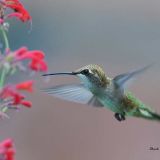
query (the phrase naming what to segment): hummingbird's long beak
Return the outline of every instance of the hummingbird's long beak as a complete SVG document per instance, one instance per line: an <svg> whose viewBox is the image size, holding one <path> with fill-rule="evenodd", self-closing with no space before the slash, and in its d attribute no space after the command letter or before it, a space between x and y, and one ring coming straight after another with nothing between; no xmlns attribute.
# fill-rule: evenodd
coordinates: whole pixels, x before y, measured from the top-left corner
<svg viewBox="0 0 160 160"><path fill-rule="evenodd" d="M50 73L44 74L41 76L45 76L58 75L75 75L79 73L77 72L61 72L59 73Z"/></svg>

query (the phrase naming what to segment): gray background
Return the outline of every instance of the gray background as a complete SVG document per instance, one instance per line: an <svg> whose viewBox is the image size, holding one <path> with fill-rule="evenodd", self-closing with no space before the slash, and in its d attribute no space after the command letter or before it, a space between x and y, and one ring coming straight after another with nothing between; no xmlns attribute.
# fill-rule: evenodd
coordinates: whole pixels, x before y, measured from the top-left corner
<svg viewBox="0 0 160 160"><path fill-rule="evenodd" d="M10 44L13 50L25 45L32 49L41 49L46 52L49 70L54 72L61 71L71 71L87 64L94 63L102 65L107 75L113 77L117 74L132 70L137 69L151 63L156 63L153 67L142 75L138 79L129 89L134 92L137 96L147 104L154 107L160 114L160 88L159 84L160 80L160 75L159 71L160 65L160 1L156 0L78 0L30 0L24 1L25 6L30 12L33 18L33 29L31 34L27 34L29 26L16 21L16 20L11 21L11 27L9 32ZM33 78L38 81L33 94L27 97L33 101L33 109L23 109L19 112L10 113L10 120L5 119L0 121L0 126L1 140L8 137L12 137L15 141L17 152L16 156L17 160L99 160L114 160L118 159L129 160L158 160L160 156L160 151L149 151L150 147L160 147L160 123L147 121L142 119L130 118L124 122L120 123L114 119L111 111L104 109L99 109L64 101L45 95L38 90L44 86L49 86L77 81L74 77L59 77L51 78L50 83L45 83L44 79L39 75Z"/></svg>

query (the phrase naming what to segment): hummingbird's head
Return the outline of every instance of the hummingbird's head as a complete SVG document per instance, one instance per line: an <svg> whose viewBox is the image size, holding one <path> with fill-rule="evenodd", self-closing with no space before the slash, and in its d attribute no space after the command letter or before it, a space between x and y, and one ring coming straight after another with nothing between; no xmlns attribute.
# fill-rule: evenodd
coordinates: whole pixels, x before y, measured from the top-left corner
<svg viewBox="0 0 160 160"><path fill-rule="evenodd" d="M85 66L79 69L78 69L72 73L79 73L77 74L76 74L81 80L85 85L86 82L89 86L89 84L92 85L99 87L106 87L109 82L108 81L104 71L103 70L99 65L94 64L90 64L90 65Z"/></svg>
<svg viewBox="0 0 160 160"><path fill-rule="evenodd" d="M48 74L44 74L43 76L54 75L74 75L79 77L84 84L85 85L89 88L97 87L104 88L109 84L109 78L108 80L102 68L98 65L94 64L90 64L90 65L85 66L78 69L72 72L55 73Z"/></svg>

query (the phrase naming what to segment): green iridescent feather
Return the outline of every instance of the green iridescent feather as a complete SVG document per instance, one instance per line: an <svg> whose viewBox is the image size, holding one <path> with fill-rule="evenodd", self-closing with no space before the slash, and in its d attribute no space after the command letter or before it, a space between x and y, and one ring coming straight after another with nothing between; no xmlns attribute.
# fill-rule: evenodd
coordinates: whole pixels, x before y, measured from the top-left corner
<svg viewBox="0 0 160 160"><path fill-rule="evenodd" d="M140 117L142 118L154 120L160 120L160 115L158 114L154 111L148 106L146 105L132 94L131 92L127 92L125 95L128 100L129 102L130 100L130 104L127 104L131 106L124 106L125 108L130 110L128 113L127 111L127 115L130 116Z"/></svg>

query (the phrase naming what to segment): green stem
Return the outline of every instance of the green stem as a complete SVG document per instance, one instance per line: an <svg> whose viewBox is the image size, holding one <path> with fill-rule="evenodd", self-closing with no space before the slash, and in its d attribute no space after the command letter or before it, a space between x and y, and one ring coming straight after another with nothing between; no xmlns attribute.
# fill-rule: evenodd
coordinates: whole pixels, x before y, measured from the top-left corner
<svg viewBox="0 0 160 160"><path fill-rule="evenodd" d="M5 69L3 67L1 71L0 82L0 88L2 88L4 84L5 80L5 74L6 76Z"/></svg>
<svg viewBox="0 0 160 160"><path fill-rule="evenodd" d="M7 35L5 30L1 27L0 29L4 40L5 48L5 49L9 49L9 44Z"/></svg>

